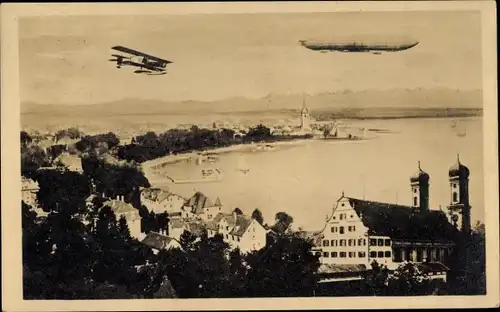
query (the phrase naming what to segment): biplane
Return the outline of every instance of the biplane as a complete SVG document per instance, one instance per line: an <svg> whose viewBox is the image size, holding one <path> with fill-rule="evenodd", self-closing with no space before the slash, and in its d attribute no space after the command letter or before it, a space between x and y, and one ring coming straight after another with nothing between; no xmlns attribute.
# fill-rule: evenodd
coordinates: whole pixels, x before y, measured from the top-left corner
<svg viewBox="0 0 500 312"><path fill-rule="evenodd" d="M141 52L128 48L121 46L113 46L112 49L129 55L111 54L116 59L109 59L109 61L113 61L117 63L116 67L120 68L123 66L133 66L139 68L133 72L138 74L157 75L162 75L166 74L166 66L169 64L173 63L173 62L166 60Z"/></svg>

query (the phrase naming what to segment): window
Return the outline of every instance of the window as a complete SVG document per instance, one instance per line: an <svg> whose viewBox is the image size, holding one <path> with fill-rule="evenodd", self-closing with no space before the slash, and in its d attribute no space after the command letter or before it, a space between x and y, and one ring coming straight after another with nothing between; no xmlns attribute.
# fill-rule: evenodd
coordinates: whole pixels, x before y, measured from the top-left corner
<svg viewBox="0 0 500 312"><path fill-rule="evenodd" d="M226 226L226 230L229 230L229 226Z"/></svg>
<svg viewBox="0 0 500 312"><path fill-rule="evenodd" d="M363 239L358 239L358 246L362 246L363 244Z"/></svg>
<svg viewBox="0 0 500 312"><path fill-rule="evenodd" d="M332 252L331 255L332 258L336 258L338 255L338 253L336 252Z"/></svg>
<svg viewBox="0 0 500 312"><path fill-rule="evenodd" d="M360 258L362 258L366 257L366 253L364 252L358 252L358 257Z"/></svg>
<svg viewBox="0 0 500 312"><path fill-rule="evenodd" d="M344 207L346 205L343 203L341 203L341 206Z"/></svg>
<svg viewBox="0 0 500 312"><path fill-rule="evenodd" d="M329 241L328 240L324 240L323 242L323 246L328 247L329 245Z"/></svg>
<svg viewBox="0 0 500 312"><path fill-rule="evenodd" d="M350 217L351 218L355 217L351 214Z"/></svg>
<svg viewBox="0 0 500 312"><path fill-rule="evenodd" d="M376 246L377 240L375 239L370 239L370 246Z"/></svg>
<svg viewBox="0 0 500 312"><path fill-rule="evenodd" d="M384 240L382 239L378 239L377 242L378 247L379 246L383 246L384 244Z"/></svg>
<svg viewBox="0 0 500 312"><path fill-rule="evenodd" d="M315 252L316 257L317 256L321 256L321 252Z"/></svg>
<svg viewBox="0 0 500 312"><path fill-rule="evenodd" d="M453 192L453 202L458 202L458 196L457 192Z"/></svg>
<svg viewBox="0 0 500 312"><path fill-rule="evenodd" d="M235 240L234 235L232 235L231 238L233 240Z"/></svg>
<svg viewBox="0 0 500 312"><path fill-rule="evenodd" d="M340 214L339 218L340 216L340 220L343 220L344 219L344 215L342 214Z"/></svg>
<svg viewBox="0 0 500 312"><path fill-rule="evenodd" d="M385 256L386 258L390 258L391 256L391 251L385 251Z"/></svg>
<svg viewBox="0 0 500 312"><path fill-rule="evenodd" d="M341 258L345 258L346 256L346 252L340 252L340 256Z"/></svg>
<svg viewBox="0 0 500 312"><path fill-rule="evenodd" d="M345 239L341 239L340 242L340 246L346 246L346 240Z"/></svg>
<svg viewBox="0 0 500 312"><path fill-rule="evenodd" d="M336 227L332 227L331 229L332 233L334 233L338 232L338 228Z"/></svg>
<svg viewBox="0 0 500 312"><path fill-rule="evenodd" d="M390 239L385 239L385 246L390 246L391 244L391 243Z"/></svg>
<svg viewBox="0 0 500 312"><path fill-rule="evenodd" d="M336 216L333 216L333 220L336 220Z"/></svg>
<svg viewBox="0 0 500 312"><path fill-rule="evenodd" d="M417 197L414 197L413 202L413 206L417 206L418 202L418 201Z"/></svg>
<svg viewBox="0 0 500 312"><path fill-rule="evenodd" d="M355 257L355 252L349 252L349 258L351 258Z"/></svg>
<svg viewBox="0 0 500 312"><path fill-rule="evenodd" d="M453 188L456 188L457 186L458 185L454 183L453 186Z"/></svg>
<svg viewBox="0 0 500 312"><path fill-rule="evenodd" d="M417 189L415 187L413 190L413 193L416 193L417 191Z"/></svg>
<svg viewBox="0 0 500 312"><path fill-rule="evenodd" d="M240 238L238 236L237 239L238 243L240 240Z"/></svg>
<svg viewBox="0 0 500 312"><path fill-rule="evenodd" d="M383 258L384 256L384 252L383 251L379 251L377 254L378 259L379 258Z"/></svg>
<svg viewBox="0 0 500 312"><path fill-rule="evenodd" d="M366 246L367 242L366 244L366 239L363 239L363 246Z"/></svg>
<svg viewBox="0 0 500 312"><path fill-rule="evenodd" d="M376 252L375 251L371 251L370 253L370 257L372 258L376 258Z"/></svg>
<svg viewBox="0 0 500 312"><path fill-rule="evenodd" d="M329 253L328 252L324 252L323 255L323 257L327 258L328 256L329 258Z"/></svg>
<svg viewBox="0 0 500 312"><path fill-rule="evenodd" d="M331 240L331 246L337 246L337 240Z"/></svg>
<svg viewBox="0 0 500 312"><path fill-rule="evenodd" d="M352 246L352 241L354 240L350 239L348 241L348 246Z"/></svg>
<svg viewBox="0 0 500 312"><path fill-rule="evenodd" d="M228 239L228 234L225 235L226 239Z"/></svg>
<svg viewBox="0 0 500 312"><path fill-rule="evenodd" d="M344 228L342 225L339 229L340 234L344 234Z"/></svg>

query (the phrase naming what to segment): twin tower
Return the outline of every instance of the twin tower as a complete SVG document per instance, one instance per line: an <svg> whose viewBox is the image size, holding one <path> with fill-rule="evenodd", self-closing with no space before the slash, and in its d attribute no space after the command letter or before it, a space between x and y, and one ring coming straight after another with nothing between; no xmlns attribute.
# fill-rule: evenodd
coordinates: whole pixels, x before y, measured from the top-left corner
<svg viewBox="0 0 500 312"><path fill-rule="evenodd" d="M460 230L465 233L470 233L471 227L471 223L469 199L469 178L470 172L468 168L460 163L459 157L457 155L457 162L449 168L450 196L450 203L447 207L449 221ZM418 170L410 179L412 195L412 208L421 211L429 211L429 175L421 170L419 161Z"/></svg>

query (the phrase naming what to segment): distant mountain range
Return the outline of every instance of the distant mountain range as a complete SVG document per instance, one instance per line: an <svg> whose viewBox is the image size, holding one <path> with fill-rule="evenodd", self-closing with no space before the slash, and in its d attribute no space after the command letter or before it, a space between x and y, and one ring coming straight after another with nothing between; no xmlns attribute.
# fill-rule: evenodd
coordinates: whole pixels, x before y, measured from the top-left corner
<svg viewBox="0 0 500 312"><path fill-rule="evenodd" d="M482 90L475 90L467 91L435 88L437 89L399 89L383 91L377 90L353 91L347 90L336 92L321 93L313 95L297 94L284 95L280 94L270 94L264 97L256 99L239 97L209 102L199 101L186 101L174 102L146 99L126 99L105 103L82 105L52 105L29 102L21 103L21 115L39 115L64 116L95 117L129 115L159 115L163 114L174 115L183 115L238 114L259 113L294 112L301 109L303 100L314 115L314 111L324 113L338 110L347 111L356 111L356 115L362 117L364 112L389 112L388 118L393 115L390 111L413 112L424 110L440 111L452 109L457 109L461 111L482 111Z"/></svg>

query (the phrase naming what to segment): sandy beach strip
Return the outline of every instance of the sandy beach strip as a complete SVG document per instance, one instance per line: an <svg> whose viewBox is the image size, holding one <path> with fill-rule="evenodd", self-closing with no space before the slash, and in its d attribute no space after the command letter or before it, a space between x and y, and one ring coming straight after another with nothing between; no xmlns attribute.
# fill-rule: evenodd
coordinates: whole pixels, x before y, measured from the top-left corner
<svg viewBox="0 0 500 312"><path fill-rule="evenodd" d="M159 165L170 164L188 160L194 158L200 153L206 152L220 154L234 152L245 152L254 150L261 146L269 146L276 147L280 146L289 145L301 144L311 140L312 139L291 139L293 140L271 142L267 143L267 142L254 143L240 144L224 147L215 148L203 150L199 150L175 155L168 155L148 161L142 163L141 166L144 172L150 170L154 170L154 166Z"/></svg>

